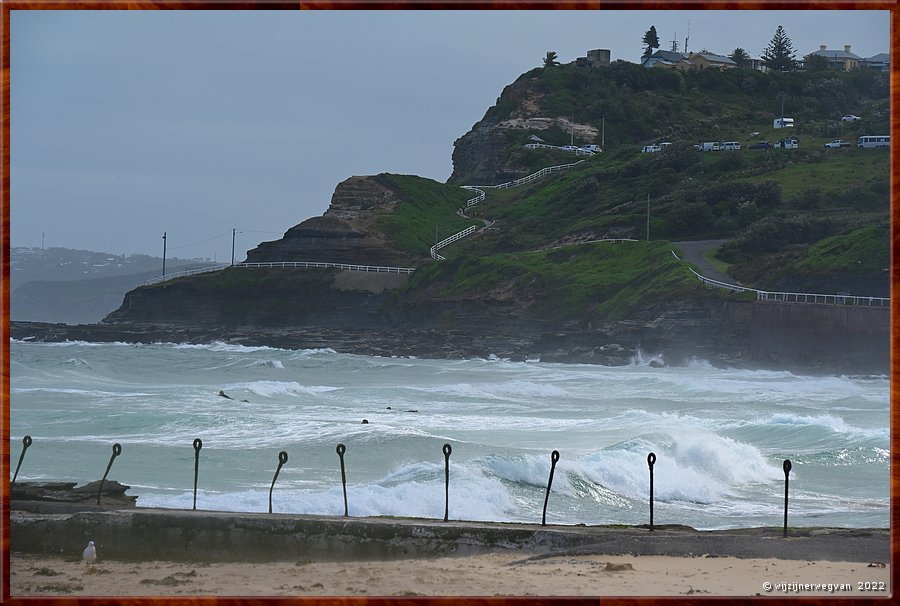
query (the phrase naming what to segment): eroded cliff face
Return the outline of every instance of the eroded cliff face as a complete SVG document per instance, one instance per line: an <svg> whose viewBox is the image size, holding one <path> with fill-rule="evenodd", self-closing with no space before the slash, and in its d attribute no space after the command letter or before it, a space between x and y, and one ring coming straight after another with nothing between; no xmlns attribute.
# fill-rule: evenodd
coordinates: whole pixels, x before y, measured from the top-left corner
<svg viewBox="0 0 900 606"><path fill-rule="evenodd" d="M597 142L599 130L592 125L573 122L571 116L561 116L545 109L543 101L551 93L537 79L524 77L505 87L495 106L467 133L455 141L452 157L454 169L448 183L464 185L494 185L526 176L531 170L521 162L521 154L510 153L510 148L519 149L527 143L529 134L536 134L553 129L571 135L577 145Z"/></svg>
<svg viewBox="0 0 900 606"><path fill-rule="evenodd" d="M247 253L247 262L267 262L300 261L342 263L381 266L412 266L416 259L396 249L387 238L377 230L375 223L376 217L392 212L398 201L398 195L375 177L365 176L354 176L337 185L330 204L323 216L310 218L289 229L280 240L262 243Z"/></svg>

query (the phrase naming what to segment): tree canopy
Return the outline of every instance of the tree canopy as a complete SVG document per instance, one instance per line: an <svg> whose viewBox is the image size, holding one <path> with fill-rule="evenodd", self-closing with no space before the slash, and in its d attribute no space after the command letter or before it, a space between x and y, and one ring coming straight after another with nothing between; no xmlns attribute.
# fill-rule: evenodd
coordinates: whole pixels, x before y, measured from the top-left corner
<svg viewBox="0 0 900 606"><path fill-rule="evenodd" d="M545 68L554 66L559 65L559 62L555 59L557 59L557 53L553 51L547 51L545 58L543 60L543 65Z"/></svg>
<svg viewBox="0 0 900 606"><path fill-rule="evenodd" d="M740 47L736 47L728 57L733 60L738 67L743 67L749 64L750 60L750 57L744 49Z"/></svg>
<svg viewBox="0 0 900 606"><path fill-rule="evenodd" d="M650 29L645 34L641 41L647 46L642 57L647 57L653 54L655 48L659 48L660 44L657 32L654 26L651 25Z"/></svg>
<svg viewBox="0 0 900 606"><path fill-rule="evenodd" d="M796 66L795 53L791 42L784 29L780 24L769 44L763 53L762 58L767 68L776 71L788 71Z"/></svg>

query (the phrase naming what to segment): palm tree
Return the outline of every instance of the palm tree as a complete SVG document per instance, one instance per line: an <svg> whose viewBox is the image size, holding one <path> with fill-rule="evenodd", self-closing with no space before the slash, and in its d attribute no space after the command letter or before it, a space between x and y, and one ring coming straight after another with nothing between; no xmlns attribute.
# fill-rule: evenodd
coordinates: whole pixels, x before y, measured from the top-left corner
<svg viewBox="0 0 900 606"><path fill-rule="evenodd" d="M557 53L553 51L548 51L544 59L543 60L543 64L544 68L551 67L559 65L559 62L555 59L557 59Z"/></svg>
<svg viewBox="0 0 900 606"><path fill-rule="evenodd" d="M733 60L738 67L743 67L749 64L750 60L750 57L743 48L737 47L728 57Z"/></svg>

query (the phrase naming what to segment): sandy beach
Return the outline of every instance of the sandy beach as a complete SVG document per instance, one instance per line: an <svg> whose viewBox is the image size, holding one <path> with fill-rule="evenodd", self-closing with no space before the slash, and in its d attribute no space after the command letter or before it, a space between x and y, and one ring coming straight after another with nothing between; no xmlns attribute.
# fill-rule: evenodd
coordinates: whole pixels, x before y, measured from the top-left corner
<svg viewBox="0 0 900 606"><path fill-rule="evenodd" d="M155 561L133 562L100 559L90 568L77 557L63 558L11 553L10 588L11 596L76 596L175 596L198 595L231 596L486 596L748 596L763 595L796 597L814 595L885 597L890 595L890 564L867 562L809 561L700 556L696 557L573 555L534 555L520 552L506 551L478 555L379 561L318 562L310 560L264 563L200 563Z"/></svg>

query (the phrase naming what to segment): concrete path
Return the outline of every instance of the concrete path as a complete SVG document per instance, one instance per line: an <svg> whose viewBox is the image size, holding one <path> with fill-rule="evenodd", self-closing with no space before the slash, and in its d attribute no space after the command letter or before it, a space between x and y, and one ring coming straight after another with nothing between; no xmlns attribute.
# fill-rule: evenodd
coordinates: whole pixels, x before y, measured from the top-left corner
<svg viewBox="0 0 900 606"><path fill-rule="evenodd" d="M680 258L699 267L699 273L705 277L730 284L741 285L735 279L719 271L702 256L706 251L717 248L728 240L722 239L716 240L685 241L673 243Z"/></svg>

